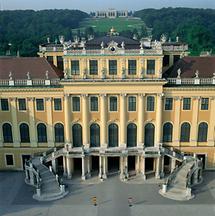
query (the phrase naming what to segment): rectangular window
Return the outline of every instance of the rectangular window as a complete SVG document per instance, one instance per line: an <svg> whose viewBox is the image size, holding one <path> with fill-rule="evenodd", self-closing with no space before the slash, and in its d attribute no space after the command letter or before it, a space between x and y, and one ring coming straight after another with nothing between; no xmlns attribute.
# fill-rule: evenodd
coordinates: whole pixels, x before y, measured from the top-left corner
<svg viewBox="0 0 215 216"><path fill-rule="evenodd" d="M6 155L5 154L6 160L6 165L9 166L13 166L14 164L14 160L13 155L8 155L10 154Z"/></svg>
<svg viewBox="0 0 215 216"><path fill-rule="evenodd" d="M169 66L169 65L170 61L169 63L170 56L168 55L164 55L163 62L163 67Z"/></svg>
<svg viewBox="0 0 215 216"><path fill-rule="evenodd" d="M72 97L72 104L73 112L80 112L80 97Z"/></svg>
<svg viewBox="0 0 215 216"><path fill-rule="evenodd" d="M133 96L129 96L128 99L128 111L136 111L136 97Z"/></svg>
<svg viewBox="0 0 215 216"><path fill-rule="evenodd" d="M155 104L154 97L152 96L148 96L147 99L147 111L154 111L154 108Z"/></svg>
<svg viewBox="0 0 215 216"><path fill-rule="evenodd" d="M1 110L4 111L9 111L9 106L8 99L1 99Z"/></svg>
<svg viewBox="0 0 215 216"><path fill-rule="evenodd" d="M201 110L208 110L209 106L209 98L202 98L201 101Z"/></svg>
<svg viewBox="0 0 215 216"><path fill-rule="evenodd" d="M20 111L25 111L26 109L26 100L24 99L18 99L18 106Z"/></svg>
<svg viewBox="0 0 215 216"><path fill-rule="evenodd" d="M128 75L136 75L136 66L137 68L136 64L136 60L128 60Z"/></svg>
<svg viewBox="0 0 215 216"><path fill-rule="evenodd" d="M191 108L191 98L183 98L183 110L190 110Z"/></svg>
<svg viewBox="0 0 215 216"><path fill-rule="evenodd" d="M79 75L80 73L80 71L79 60L72 60L71 63L71 75Z"/></svg>
<svg viewBox="0 0 215 216"><path fill-rule="evenodd" d="M90 110L93 112L98 111L98 97L90 97Z"/></svg>
<svg viewBox="0 0 215 216"><path fill-rule="evenodd" d="M110 97L110 105L109 110L112 111L117 111L117 97Z"/></svg>
<svg viewBox="0 0 215 216"><path fill-rule="evenodd" d="M165 110L172 110L173 108L173 98L166 98L165 103Z"/></svg>
<svg viewBox="0 0 215 216"><path fill-rule="evenodd" d="M96 60L90 60L89 65L90 63L90 75L97 75L98 73L98 61Z"/></svg>
<svg viewBox="0 0 215 216"><path fill-rule="evenodd" d="M42 99L36 99L36 107L37 111L44 111L44 100Z"/></svg>
<svg viewBox="0 0 215 216"><path fill-rule="evenodd" d="M60 98L54 98L54 109L55 111L59 111L62 110L62 103Z"/></svg>
<svg viewBox="0 0 215 216"><path fill-rule="evenodd" d="M155 60L147 60L147 74L150 75L154 75L155 73Z"/></svg>
<svg viewBox="0 0 215 216"><path fill-rule="evenodd" d="M117 75L117 60L109 60L109 75Z"/></svg>
<svg viewBox="0 0 215 216"><path fill-rule="evenodd" d="M47 56L47 61L52 64L53 64L53 56Z"/></svg>
<svg viewBox="0 0 215 216"><path fill-rule="evenodd" d="M62 72L64 70L63 57L61 56L57 56L57 66Z"/></svg>

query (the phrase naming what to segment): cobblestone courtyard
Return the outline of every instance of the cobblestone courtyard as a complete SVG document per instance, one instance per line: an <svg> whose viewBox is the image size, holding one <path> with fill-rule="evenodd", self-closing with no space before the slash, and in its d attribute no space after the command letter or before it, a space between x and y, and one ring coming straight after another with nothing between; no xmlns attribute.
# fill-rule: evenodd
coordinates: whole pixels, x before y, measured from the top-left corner
<svg viewBox="0 0 215 216"><path fill-rule="evenodd" d="M133 184L129 183L123 183L119 180L119 176L114 176L101 183L95 182L95 184L92 182L68 181L68 188L70 192L68 196L60 200L52 202L38 202L32 199L34 188L33 188L24 184L24 173L18 172L0 172L0 215L27 216L60 216L68 215L81 216L85 215L92 216L104 216L108 215L115 216L136 216L143 215L152 216L157 214L161 215L193 215L198 216L202 215L213 216L215 215L215 172L204 172L204 181L201 187L194 188L194 192L196 195L195 199L185 202L180 202L171 200L164 198L158 194L159 185L152 181L144 184L137 182ZM93 206L91 198L94 196L97 196L98 206ZM133 197L133 203L132 207L129 207L128 202L128 197Z"/></svg>

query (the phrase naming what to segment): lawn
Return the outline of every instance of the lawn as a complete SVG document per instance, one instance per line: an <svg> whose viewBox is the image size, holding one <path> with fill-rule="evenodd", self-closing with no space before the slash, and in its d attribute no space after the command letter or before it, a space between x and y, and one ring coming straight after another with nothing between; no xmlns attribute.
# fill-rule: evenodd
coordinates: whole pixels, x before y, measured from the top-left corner
<svg viewBox="0 0 215 216"><path fill-rule="evenodd" d="M120 32L128 30L132 30L136 28L138 31L143 25L145 28L145 24L141 19L137 18L118 18L114 19L104 18L97 19L99 18L91 18L83 21L80 25L80 30L84 29L88 27L93 27L95 32L107 32L113 27L115 28L117 32Z"/></svg>

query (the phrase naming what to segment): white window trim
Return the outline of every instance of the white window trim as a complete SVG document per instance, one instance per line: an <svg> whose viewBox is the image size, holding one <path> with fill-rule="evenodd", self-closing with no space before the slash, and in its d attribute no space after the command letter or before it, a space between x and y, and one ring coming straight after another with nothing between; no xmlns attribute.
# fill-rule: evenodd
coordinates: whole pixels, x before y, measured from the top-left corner
<svg viewBox="0 0 215 216"><path fill-rule="evenodd" d="M14 167L15 167L15 158L13 153L5 153L4 155L5 165L7 167L11 167L9 168ZM11 156L12 154L13 160L13 165L7 165L7 163L6 156L9 155Z"/></svg>
<svg viewBox="0 0 215 216"><path fill-rule="evenodd" d="M36 112L45 112L46 110L45 102L44 98L35 98L35 108ZM37 99L42 99L43 100L44 110L37 110Z"/></svg>
<svg viewBox="0 0 215 216"><path fill-rule="evenodd" d="M74 95L71 97L71 109L72 113L81 113L81 108L82 110L81 103L81 96L77 95L78 96ZM76 98L74 97L78 97L80 102L80 111L73 111L73 98Z"/></svg>
<svg viewBox="0 0 215 216"><path fill-rule="evenodd" d="M1 112L10 112L11 111L10 106L10 102L8 98L1 98L0 101L0 108ZM7 99L8 101L8 110L2 110L1 101L1 99Z"/></svg>
<svg viewBox="0 0 215 216"><path fill-rule="evenodd" d="M63 104L62 100L63 101L61 97L55 97L57 98L53 98L53 111L56 112L63 112ZM61 100L61 110L55 110L55 106L54 102L55 104L54 99L60 99Z"/></svg>
<svg viewBox="0 0 215 216"><path fill-rule="evenodd" d="M27 102L26 98L18 98L17 101L17 105L18 109L16 109L20 112L25 112L23 113L27 112L28 108L27 106ZM25 101L26 109L24 110L20 110L19 103L19 99L25 99Z"/></svg>
<svg viewBox="0 0 215 216"><path fill-rule="evenodd" d="M137 96L135 95L129 95L127 98L127 110L129 113L133 113L137 112ZM136 99L136 104L135 111L129 111L129 97L135 97Z"/></svg>
<svg viewBox="0 0 215 216"><path fill-rule="evenodd" d="M111 94L108 98L108 111L111 113L117 113L119 110L119 103L118 105L119 101L119 100L118 96L112 95ZM110 108L110 98L112 97L116 97L117 99L117 110L115 111L111 111Z"/></svg>
<svg viewBox="0 0 215 216"><path fill-rule="evenodd" d="M90 112L94 113L98 113L100 109L99 108L100 108L99 104L100 106L99 101L100 103L99 98L99 97L95 95L91 95L90 97L89 95L89 108ZM96 97L98 99L98 110L96 111L92 111L91 108L91 99L92 97Z"/></svg>

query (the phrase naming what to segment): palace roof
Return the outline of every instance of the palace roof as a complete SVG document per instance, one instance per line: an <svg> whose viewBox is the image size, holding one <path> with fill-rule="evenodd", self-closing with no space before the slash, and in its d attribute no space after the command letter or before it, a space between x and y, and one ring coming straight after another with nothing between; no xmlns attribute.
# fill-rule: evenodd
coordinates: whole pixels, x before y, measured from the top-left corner
<svg viewBox="0 0 215 216"><path fill-rule="evenodd" d="M215 73L215 57L213 56L209 56L205 57L185 57L181 59L165 72L163 75L164 78L177 78L178 74L178 70L180 69L180 77L183 78L192 78L196 77L196 73L198 70L198 77L201 78L211 78L213 77L213 73Z"/></svg>
<svg viewBox="0 0 215 216"><path fill-rule="evenodd" d="M0 79L9 79L9 74L12 74L10 75L12 79L26 79L28 78L27 74L29 74L30 79L46 79L47 73L48 70L48 78L51 79L58 79L62 77L63 77L63 72L61 71L56 67L48 62L45 58L33 57L1 57L0 60Z"/></svg>

